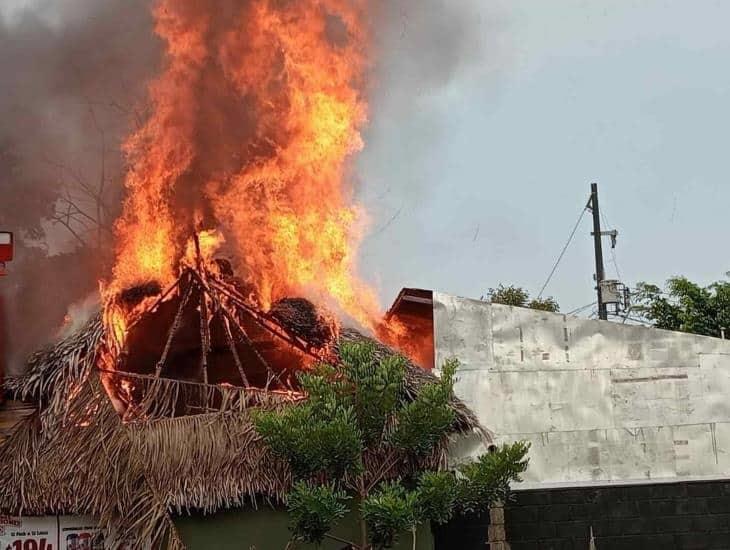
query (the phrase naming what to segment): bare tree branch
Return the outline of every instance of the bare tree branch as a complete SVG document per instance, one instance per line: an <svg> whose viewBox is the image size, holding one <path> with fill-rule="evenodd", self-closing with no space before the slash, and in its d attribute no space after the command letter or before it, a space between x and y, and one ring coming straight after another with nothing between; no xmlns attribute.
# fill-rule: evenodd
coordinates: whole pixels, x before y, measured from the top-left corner
<svg viewBox="0 0 730 550"><path fill-rule="evenodd" d="M54 217L50 220L55 223L59 223L65 227L79 242L81 245L86 246L87 242L72 228L68 221L59 216Z"/></svg>

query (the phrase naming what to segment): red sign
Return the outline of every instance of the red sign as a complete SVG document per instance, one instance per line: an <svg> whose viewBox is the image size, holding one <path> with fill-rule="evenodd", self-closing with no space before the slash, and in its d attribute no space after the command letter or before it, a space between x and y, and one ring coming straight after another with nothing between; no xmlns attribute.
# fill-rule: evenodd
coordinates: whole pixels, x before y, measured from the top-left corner
<svg viewBox="0 0 730 550"><path fill-rule="evenodd" d="M58 550L58 522L56 517L22 517L0 516L0 550Z"/></svg>
<svg viewBox="0 0 730 550"><path fill-rule="evenodd" d="M0 232L0 263L11 261L13 258L13 233L9 232Z"/></svg>

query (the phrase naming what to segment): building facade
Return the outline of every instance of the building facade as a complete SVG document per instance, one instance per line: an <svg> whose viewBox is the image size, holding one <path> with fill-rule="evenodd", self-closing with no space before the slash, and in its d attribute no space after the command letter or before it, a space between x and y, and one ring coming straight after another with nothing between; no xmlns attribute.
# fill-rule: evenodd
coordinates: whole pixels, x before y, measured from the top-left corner
<svg viewBox="0 0 730 550"><path fill-rule="evenodd" d="M531 442L530 465L523 483L516 488L516 500L505 507L504 526L490 529L493 545L507 544L513 548L589 548L591 541L595 548L730 548L730 341L494 304L440 293L405 289L391 311L392 315L425 319L433 323L434 367L455 356L460 362L456 392L494 434L496 443L523 440ZM485 451L476 443L462 445L458 454L464 459Z"/></svg>

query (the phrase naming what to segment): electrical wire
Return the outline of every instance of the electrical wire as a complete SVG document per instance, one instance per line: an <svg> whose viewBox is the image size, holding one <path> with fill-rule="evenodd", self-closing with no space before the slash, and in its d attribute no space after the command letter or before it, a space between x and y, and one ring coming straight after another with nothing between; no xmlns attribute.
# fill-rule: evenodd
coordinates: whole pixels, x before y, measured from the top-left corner
<svg viewBox="0 0 730 550"><path fill-rule="evenodd" d="M614 246L612 245L610 250L612 261L618 280L621 281L622 279L621 272L618 264L617 257ZM601 209L600 214L606 228L612 227L607 218Z"/></svg>
<svg viewBox="0 0 730 550"><path fill-rule="evenodd" d="M594 301L593 302L577 308L567 313L567 315L575 315L582 312L587 309L591 307L596 305L597 303L598 302Z"/></svg>
<svg viewBox="0 0 730 550"><path fill-rule="evenodd" d="M572 230L568 239L552 269L541 289L538 296L538 299L542 298L543 293L550 282L566 252L573 239L578 228L587 210L587 206L584 206L576 223Z"/></svg>

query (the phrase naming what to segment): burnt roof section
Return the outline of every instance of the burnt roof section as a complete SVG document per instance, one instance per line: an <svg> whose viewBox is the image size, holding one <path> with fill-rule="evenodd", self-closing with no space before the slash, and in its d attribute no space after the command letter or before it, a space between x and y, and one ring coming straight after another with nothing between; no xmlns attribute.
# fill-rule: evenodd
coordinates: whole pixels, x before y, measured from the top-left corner
<svg viewBox="0 0 730 550"><path fill-rule="evenodd" d="M415 316L432 315L433 299L433 291L424 289L410 288L403 288L400 292L393 304L386 314L386 320L392 317Z"/></svg>

